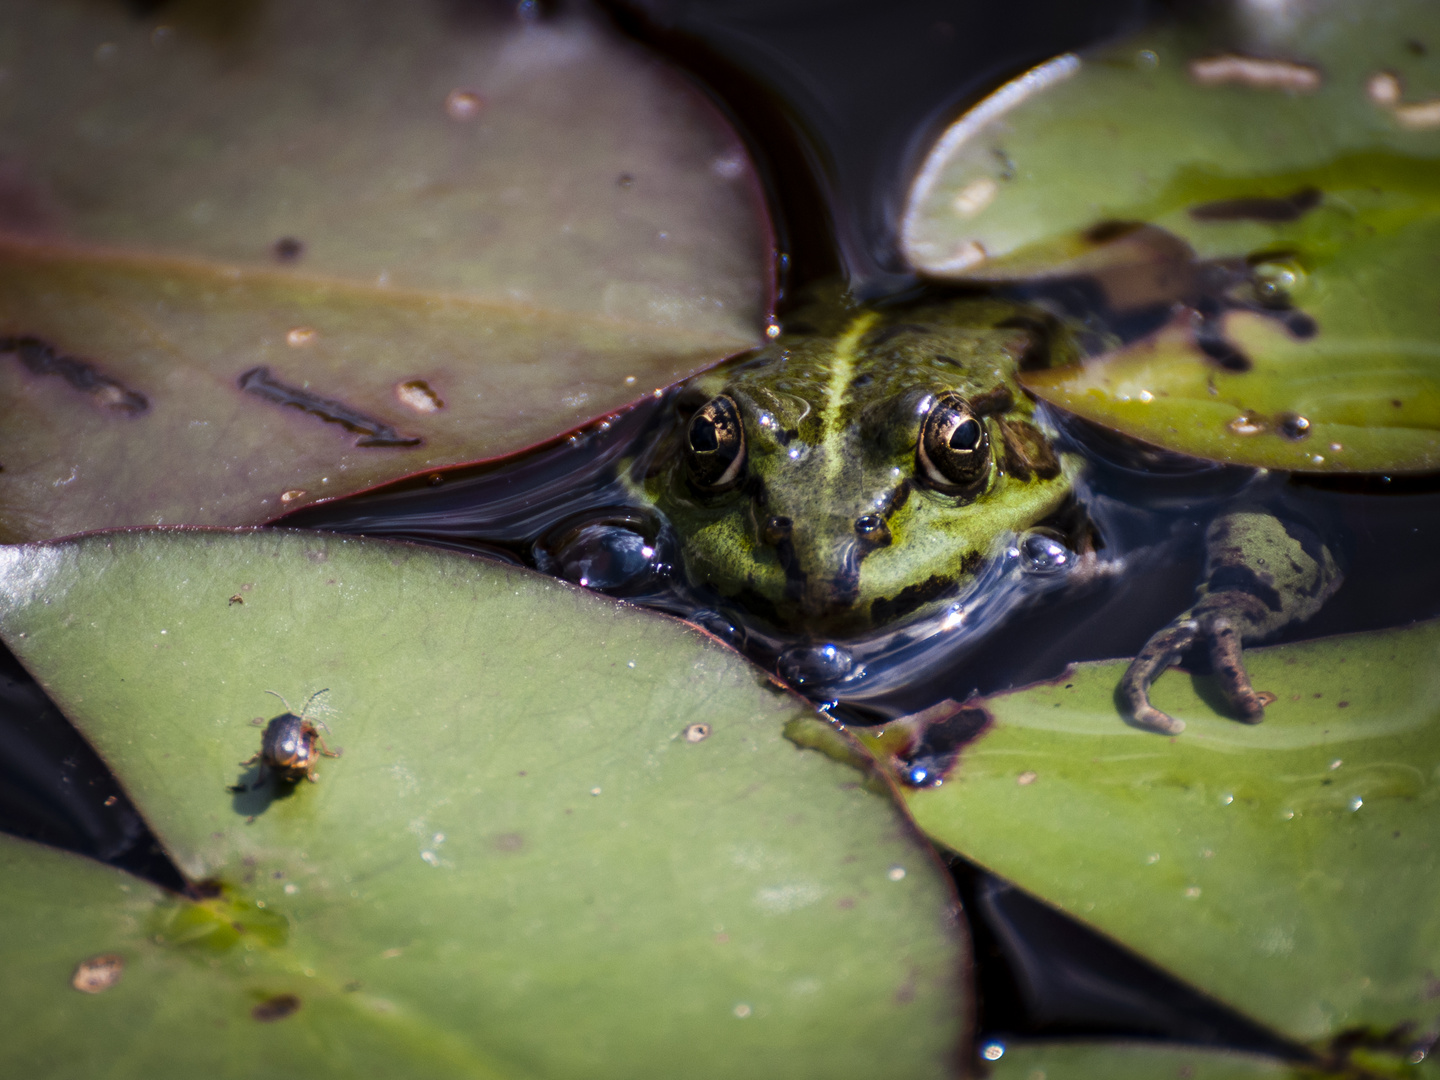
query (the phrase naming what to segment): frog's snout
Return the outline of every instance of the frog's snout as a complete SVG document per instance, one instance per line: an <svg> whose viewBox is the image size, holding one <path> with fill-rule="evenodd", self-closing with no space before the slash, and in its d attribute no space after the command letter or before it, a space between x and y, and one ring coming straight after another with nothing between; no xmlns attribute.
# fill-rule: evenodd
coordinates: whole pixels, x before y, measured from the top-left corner
<svg viewBox="0 0 1440 1080"><path fill-rule="evenodd" d="M882 529L888 541L888 531L877 515L867 515L851 530L797 529L792 518L772 514L761 523L760 541L773 549L785 577L784 599L794 606L801 622L818 623L849 613L859 597L859 562L865 552L874 546Z"/></svg>

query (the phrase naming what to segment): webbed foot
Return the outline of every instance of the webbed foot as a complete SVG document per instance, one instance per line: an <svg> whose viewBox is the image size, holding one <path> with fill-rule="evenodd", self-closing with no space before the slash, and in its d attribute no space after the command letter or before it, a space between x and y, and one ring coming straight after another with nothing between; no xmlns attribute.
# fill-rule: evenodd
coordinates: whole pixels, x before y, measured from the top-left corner
<svg viewBox="0 0 1440 1080"><path fill-rule="evenodd" d="M1240 633L1227 615L1213 611L1185 616L1153 635L1129 666L1120 683L1119 692L1133 720L1140 726L1160 733L1174 735L1184 731L1185 723L1155 707L1149 700L1149 688L1158 677L1181 660L1186 651L1201 638L1208 643L1213 671L1223 695L1234 714L1245 723L1256 724L1264 719L1264 707L1275 700L1274 695L1254 689L1244 665Z"/></svg>
<svg viewBox="0 0 1440 1080"><path fill-rule="evenodd" d="M1253 689L1242 655L1242 641L1258 641L1286 626L1310 618L1341 583L1341 574L1330 551L1302 524L1283 522L1264 511L1236 511L1217 518L1208 529L1206 575L1194 607L1152 637L1127 668L1118 692L1136 725L1165 734L1179 734L1186 725L1153 706L1148 697L1151 684L1202 638L1208 645L1214 676L1233 714L1246 723L1259 723L1275 695Z"/></svg>

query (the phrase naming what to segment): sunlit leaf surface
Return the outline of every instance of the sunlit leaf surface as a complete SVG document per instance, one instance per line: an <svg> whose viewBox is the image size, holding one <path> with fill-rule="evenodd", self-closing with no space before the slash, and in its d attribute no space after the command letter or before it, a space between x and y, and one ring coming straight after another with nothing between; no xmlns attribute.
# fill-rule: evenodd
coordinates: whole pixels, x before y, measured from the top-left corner
<svg viewBox="0 0 1440 1080"><path fill-rule="evenodd" d="M769 241L759 191L741 143L697 92L583 12L526 22L504 8L462 4L378 5L267 0L229 5L175 4L160 9L69 0L16 0L0 22L0 539L16 540L113 525L168 523L243 524L405 474L521 449L644 395L752 342L768 303ZM264 380L294 392L261 393Z"/></svg>
<svg viewBox="0 0 1440 1080"><path fill-rule="evenodd" d="M97 1056L118 1061L104 1076L253 1076L259 1060L271 1076L673 1076L679 1061L686 1076L949 1076L963 1034L965 947L947 875L898 809L851 767L783 738L786 721L814 715L725 647L680 624L524 571L401 545L291 533L117 533L5 552L0 623L7 641L100 751L184 872L220 893L200 904L165 899L108 869L10 842L0 880L7 1028L0 1055L5 1075L84 1075ZM295 707L325 687L312 712L342 756L319 758L317 783L255 785L261 729L250 722L286 711L266 690L284 693ZM103 994L81 995L69 983L81 959L119 953L129 975Z"/></svg>
<svg viewBox="0 0 1440 1080"><path fill-rule="evenodd" d="M1211 679L1172 671L1155 684L1152 701L1187 724L1185 734L1167 739L1126 725L1114 703L1123 661L1079 665L1062 680L999 696L985 703L994 720L940 786L912 791L907 799L916 819L930 835L1118 940L1182 978L1285 1035L1319 1046L1349 1030L1386 1031L1407 1022L1416 1041L1437 1022L1435 971L1440 968L1440 912L1432 901L1440 882L1436 780L1440 759L1440 624L1248 651L1254 685L1278 696L1254 728L1216 714Z"/></svg>
<svg viewBox="0 0 1440 1080"><path fill-rule="evenodd" d="M1149 32L1092 57L1063 57L1013 83L958 121L935 148L913 189L905 229L906 254L921 270L942 276L992 279L1091 273L1102 303L1118 314L1175 306L1170 330L1086 367L1031 375L1027 384L1041 397L1135 437L1197 455L1246 464L1312 471L1422 471L1440 468L1440 84L1427 42L1440 41L1440 9L1421 0L1369 6L1330 0L1305 7L1239 5L1229 25Z"/></svg>

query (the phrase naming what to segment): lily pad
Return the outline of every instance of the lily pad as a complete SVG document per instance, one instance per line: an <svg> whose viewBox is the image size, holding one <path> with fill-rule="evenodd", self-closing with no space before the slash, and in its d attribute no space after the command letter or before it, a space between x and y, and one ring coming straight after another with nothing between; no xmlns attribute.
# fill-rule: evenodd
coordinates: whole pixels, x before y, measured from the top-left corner
<svg viewBox="0 0 1440 1080"><path fill-rule="evenodd" d="M0 35L0 396L0 538L16 541L120 524L246 524L408 474L520 450L629 403L755 341L769 301L771 244L758 185L739 139L695 89L582 12L529 22L473 5L377 6L278 0L236 5L175 5L143 17L121 4L29 0L9 5Z"/></svg>
<svg viewBox="0 0 1440 1080"><path fill-rule="evenodd" d="M1272 1059L1205 1048L1098 1042L1064 1042L1008 1045L991 1068L991 1080L1299 1080L1316 1077L1317 1072Z"/></svg>
<svg viewBox="0 0 1440 1080"><path fill-rule="evenodd" d="M868 789L854 768L784 739L782 728L814 715L723 645L684 625L525 571L404 545L273 531L184 531L114 533L4 551L0 631L106 760L203 900L168 897L99 866L11 841L5 849L3 955L11 989L3 1072L28 1075L32 1061L69 1076L106 1054L125 1063L107 1074L253 1076L256 1060L288 1075L670 1076L682 1061L687 1075L949 1076L963 1037L965 944L947 874L893 801ZM286 712L265 690L286 694L296 706L328 687L304 715L324 721L339 757L320 757L315 784L257 777L261 730L250 721ZM90 998L69 985L81 960L114 952L135 975Z"/></svg>
<svg viewBox="0 0 1440 1080"><path fill-rule="evenodd" d="M1250 727L1216 713L1211 679L1171 672L1154 684L1152 701L1187 724L1184 735L1168 739L1125 725L1114 700L1124 661L1078 665L1061 680L988 699L990 722L939 787L912 790L906 798L917 821L931 836L1116 939L1199 988L1291 1038L1328 1050L1333 1041L1404 1029L1403 1056L1440 1034L1435 975L1440 968L1440 918L1432 899L1440 883L1440 856L1435 852L1440 765L1440 623L1248 651L1254 684L1277 695L1262 724Z"/></svg>
<svg viewBox="0 0 1440 1080"><path fill-rule="evenodd" d="M923 272L972 280L1092 274L1106 305L1121 312L1172 305L1176 314L1166 335L1112 352L1084 369L1034 373L1026 383L1039 396L1090 419L1152 443L1221 461L1308 471L1426 471L1440 467L1440 368L1436 241L1440 236L1440 83L1420 44L1440 34L1440 11L1420 0L1362 8L1329 0L1298 13L1244 6L1219 25L1150 31L1093 56L1059 58L1006 86L963 116L937 143L913 188L905 225L906 254Z"/></svg>

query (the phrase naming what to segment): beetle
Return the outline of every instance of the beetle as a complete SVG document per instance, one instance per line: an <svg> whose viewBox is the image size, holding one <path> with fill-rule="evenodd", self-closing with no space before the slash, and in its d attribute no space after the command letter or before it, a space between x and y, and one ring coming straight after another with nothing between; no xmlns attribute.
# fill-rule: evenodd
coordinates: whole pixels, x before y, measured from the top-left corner
<svg viewBox="0 0 1440 1080"><path fill-rule="evenodd" d="M324 756L339 757L342 751L329 749L319 729L330 730L322 721L308 719L306 714L313 701L322 694L328 692L328 688L313 693L297 716L283 696L273 691L265 691L279 698L286 707L286 712L271 719L265 727L259 752L239 764L248 765L260 762L261 766L256 786L264 782L268 771L286 783L294 783L304 779L315 782L316 752Z"/></svg>

